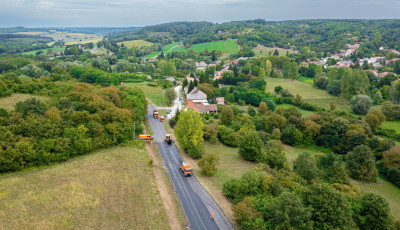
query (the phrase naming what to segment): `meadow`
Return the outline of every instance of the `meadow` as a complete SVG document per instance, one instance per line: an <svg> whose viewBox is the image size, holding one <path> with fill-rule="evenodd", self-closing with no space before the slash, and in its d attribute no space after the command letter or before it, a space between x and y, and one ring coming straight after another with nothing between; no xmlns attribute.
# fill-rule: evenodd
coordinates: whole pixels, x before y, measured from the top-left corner
<svg viewBox="0 0 400 230"><path fill-rule="evenodd" d="M21 53L24 55L36 55L37 52L41 51L46 54L49 49L51 49L55 52L60 52L65 50L65 48L63 47L57 47L53 48L50 48L38 50L29 51Z"/></svg>
<svg viewBox="0 0 400 230"><path fill-rule="evenodd" d="M175 42L163 47L162 51L165 55L172 51L174 47L178 46L179 44L179 42ZM159 52L157 52L150 54L149 54L144 57L150 58L158 56L161 52L160 50Z"/></svg>
<svg viewBox="0 0 400 230"><path fill-rule="evenodd" d="M155 44L153 43L142 40L129 40L131 41L118 42L117 44L119 45L124 44L124 46L129 47L136 47L151 46Z"/></svg>
<svg viewBox="0 0 400 230"><path fill-rule="evenodd" d="M156 106L163 106L163 97L164 93L162 88L157 86L158 87L149 86L148 84L150 83L146 82L141 82L143 83L126 83L131 86L135 86L141 89L145 95L146 97L151 103L152 104ZM164 97L164 104L168 104L168 101L166 97Z"/></svg>
<svg viewBox="0 0 400 230"><path fill-rule="evenodd" d="M260 45L256 46L258 47L253 48L254 53L255 51L255 56L258 57L265 57L270 56L269 53L272 52L272 55L275 50L278 50L280 56L283 56L287 54L287 52L292 53L298 53L298 51L291 49L276 48L272 47L267 47Z"/></svg>
<svg viewBox="0 0 400 230"><path fill-rule="evenodd" d="M303 81L308 81L310 80L301 78L302 81L295 80L291 80L280 78L267 78L267 85L266 90L269 92L274 93L274 88L279 85L288 90L294 95L298 94L302 96L302 99L306 102L317 105L322 108L330 109L330 102L335 101L337 105L337 110L351 112L350 104L342 97L338 97L331 95L325 90L315 88L309 83Z"/></svg>
<svg viewBox="0 0 400 230"><path fill-rule="evenodd" d="M102 150L92 154L76 158L67 162L47 167L34 169L22 172L0 175L0 229L169 229L167 217L155 180L152 168L148 166L148 156L143 148L125 147L115 147L107 150Z"/></svg>
<svg viewBox="0 0 400 230"><path fill-rule="evenodd" d="M221 51L223 53L228 53L230 54L239 52L239 48L236 41L234 40L226 40L224 41L217 41L204 43L196 44L192 45L189 49L192 50L197 53L207 50L211 52L213 50ZM166 55L169 52L175 51L182 52L187 52L187 50L185 46L178 46L177 47L178 43L173 43L163 48L163 51ZM145 56L148 57L154 57L160 54L162 52L158 52Z"/></svg>
<svg viewBox="0 0 400 230"><path fill-rule="evenodd" d="M0 108L3 108L10 111L13 110L14 110L15 105L19 102L22 102L28 99L33 98L40 99L38 100L45 101L49 101L51 98L43 96L39 96L27 94L23 94L15 93L8 97L0 98Z"/></svg>
<svg viewBox="0 0 400 230"><path fill-rule="evenodd" d="M55 41L64 41L66 45L80 44L87 43L91 42L96 43L101 40L102 40L102 36L97 35L93 34L73 33L67 32L63 32L52 30L54 31L46 32L41 31L21 32L17 33L20 34L37 35L41 36L54 38L52 39Z"/></svg>

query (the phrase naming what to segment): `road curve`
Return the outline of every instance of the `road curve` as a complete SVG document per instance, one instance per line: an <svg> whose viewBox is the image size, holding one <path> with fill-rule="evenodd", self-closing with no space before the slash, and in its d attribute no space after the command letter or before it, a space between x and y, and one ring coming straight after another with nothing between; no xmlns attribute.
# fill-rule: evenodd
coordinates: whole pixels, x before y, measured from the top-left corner
<svg viewBox="0 0 400 230"><path fill-rule="evenodd" d="M169 145L163 141L167 132L159 119L154 119L151 112L156 108L149 105L147 117L153 131L154 140L156 141L165 163L181 203L189 221L190 228L194 230L215 229L234 229L220 208L210 195L205 190L194 176L190 177L184 177L182 173L178 169L182 161L182 159L174 145ZM210 218L211 213L214 213L214 219Z"/></svg>

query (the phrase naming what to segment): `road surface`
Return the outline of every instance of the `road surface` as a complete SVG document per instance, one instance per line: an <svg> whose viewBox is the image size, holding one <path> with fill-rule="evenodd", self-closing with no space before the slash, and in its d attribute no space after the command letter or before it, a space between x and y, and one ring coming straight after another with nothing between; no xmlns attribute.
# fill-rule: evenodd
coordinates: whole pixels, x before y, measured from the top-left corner
<svg viewBox="0 0 400 230"><path fill-rule="evenodd" d="M214 200L200 184L194 176L185 178L178 168L182 162L182 159L177 150L174 144L168 145L164 140L166 132L162 122L158 119L153 119L152 112L155 108L155 107L149 105L147 117L153 131L154 140L156 141L174 185L175 188L181 203L189 221L190 227L192 230L234 229L220 208ZM210 218L211 213L214 213L214 219Z"/></svg>

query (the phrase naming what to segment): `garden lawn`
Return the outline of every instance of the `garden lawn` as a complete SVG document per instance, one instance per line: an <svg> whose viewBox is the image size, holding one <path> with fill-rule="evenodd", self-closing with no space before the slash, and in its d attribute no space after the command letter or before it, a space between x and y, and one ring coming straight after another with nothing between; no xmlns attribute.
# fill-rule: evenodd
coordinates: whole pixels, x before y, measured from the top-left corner
<svg viewBox="0 0 400 230"><path fill-rule="evenodd" d="M10 111L13 110L14 110L15 105L19 102L22 102L28 99L33 98L39 99L40 101L45 102L50 100L51 98L43 96L39 96L27 94L23 94L15 93L8 97L0 98L0 108L3 108Z"/></svg>
<svg viewBox="0 0 400 230"><path fill-rule="evenodd" d="M76 158L64 163L23 172L11 173L0 176L0 229L170 229L165 210L155 180L152 168L148 166L148 157L144 149L129 147L115 147L106 150L102 150L92 154Z"/></svg>
<svg viewBox="0 0 400 230"><path fill-rule="evenodd" d="M337 105L337 110L351 112L351 108L349 103L342 97L337 97L329 94L327 91L315 88L311 84L302 82L297 80L290 80L281 78L272 78L268 77L266 80L267 84L266 90L269 92L274 93L274 88L279 85L288 90L294 95L299 94L305 102L316 105L322 108L330 109L330 102L335 101Z"/></svg>

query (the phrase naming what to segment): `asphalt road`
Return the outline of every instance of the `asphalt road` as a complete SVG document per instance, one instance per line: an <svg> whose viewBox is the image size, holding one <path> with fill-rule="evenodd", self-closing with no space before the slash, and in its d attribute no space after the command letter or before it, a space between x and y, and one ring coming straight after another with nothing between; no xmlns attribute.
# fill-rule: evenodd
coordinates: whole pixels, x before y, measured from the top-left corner
<svg viewBox="0 0 400 230"><path fill-rule="evenodd" d="M190 228L194 230L215 229L234 229L218 205L202 186L194 176L190 177L184 177L182 173L178 169L183 160L179 154L174 144L168 145L164 140L166 133L166 131L162 123L159 119L154 119L151 112L156 108L149 105L147 117L153 131L154 140L156 141L174 185L175 188L181 203L189 221ZM214 213L214 219L210 218L211 213Z"/></svg>

